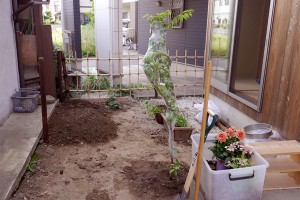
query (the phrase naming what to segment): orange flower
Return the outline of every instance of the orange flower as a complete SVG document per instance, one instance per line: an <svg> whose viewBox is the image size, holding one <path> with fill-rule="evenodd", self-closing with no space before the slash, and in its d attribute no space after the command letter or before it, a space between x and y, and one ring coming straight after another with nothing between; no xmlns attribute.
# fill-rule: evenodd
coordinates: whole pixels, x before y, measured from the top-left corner
<svg viewBox="0 0 300 200"><path fill-rule="evenodd" d="M235 129L231 127L227 129L226 132L228 134L229 138L232 138L234 135Z"/></svg>
<svg viewBox="0 0 300 200"><path fill-rule="evenodd" d="M226 142L227 138L227 133L225 132L220 132L219 134L218 132L217 139L220 143Z"/></svg>
<svg viewBox="0 0 300 200"><path fill-rule="evenodd" d="M244 130L237 130L236 135L236 137L240 140L242 140L246 138L246 134L245 134Z"/></svg>

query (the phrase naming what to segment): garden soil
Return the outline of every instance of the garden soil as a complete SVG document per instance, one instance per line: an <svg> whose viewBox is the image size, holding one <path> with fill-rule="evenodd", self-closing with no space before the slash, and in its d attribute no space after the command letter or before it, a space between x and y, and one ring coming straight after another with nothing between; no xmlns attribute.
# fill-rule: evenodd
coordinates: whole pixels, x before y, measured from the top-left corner
<svg viewBox="0 0 300 200"><path fill-rule="evenodd" d="M121 110L111 110L100 103L91 103L77 100L57 105L49 123L50 143L46 144L41 141L37 148L38 159L34 172L27 171L24 176L17 191L12 195L11 200L27 200L31 199L46 200L64 200L68 199L85 200L136 200L143 199L172 200L182 190L191 160L191 145L175 143L179 159L183 165L177 178L171 178L169 174L170 157L167 142L167 131L153 119L148 117L142 103L129 99L127 103L123 101Z"/></svg>

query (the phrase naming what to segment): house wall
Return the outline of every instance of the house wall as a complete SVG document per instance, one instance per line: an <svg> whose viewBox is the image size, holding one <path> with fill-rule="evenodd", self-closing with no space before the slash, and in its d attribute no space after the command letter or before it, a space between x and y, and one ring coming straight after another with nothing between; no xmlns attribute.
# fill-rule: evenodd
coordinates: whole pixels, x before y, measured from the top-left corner
<svg viewBox="0 0 300 200"><path fill-rule="evenodd" d="M187 55L194 55L196 49L198 55L204 55L205 41L206 32L207 12L207 0L185 0L185 4L184 9L194 9L193 16L186 22L184 24L183 28L179 29L168 30L167 35L167 49L170 50L170 55L175 55L175 51L178 50L178 55L184 55L184 50L187 49ZM138 47L140 53L145 54L147 50L148 44L148 40L150 35L149 28L150 28L149 24L145 18L142 17L146 14L150 14L154 15L159 12L166 11L164 10L170 9L169 4L169 0L161 0L162 4L160 8L156 6L156 1L142 0L138 0ZM191 63L195 62L192 59ZM196 63L200 64L199 62Z"/></svg>
<svg viewBox="0 0 300 200"><path fill-rule="evenodd" d="M214 88L211 91L214 95L233 106L257 121L267 123L273 126L275 130L279 132L285 139L296 139L300 142L300 125L299 121L300 117L300 49L300 8L299 10L300 0L277 0L274 16L268 65L266 72L266 81L265 81L263 98L262 111L258 112L252 109Z"/></svg>
<svg viewBox="0 0 300 200"><path fill-rule="evenodd" d="M0 99L0 125L6 120L11 113L13 108L11 97L15 89L19 88L18 70L17 59L17 55L14 30L12 18L12 8L11 1L1 1L0 24L1 29L0 46L0 92L1 90Z"/></svg>
<svg viewBox="0 0 300 200"><path fill-rule="evenodd" d="M92 7L92 1L88 0L80 0L80 13L86 13L91 11Z"/></svg>

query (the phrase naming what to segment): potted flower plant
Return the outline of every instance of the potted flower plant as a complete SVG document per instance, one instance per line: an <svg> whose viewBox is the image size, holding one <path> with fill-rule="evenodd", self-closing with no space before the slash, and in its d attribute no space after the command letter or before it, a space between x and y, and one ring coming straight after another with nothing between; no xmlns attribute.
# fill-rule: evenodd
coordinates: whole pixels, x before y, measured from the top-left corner
<svg viewBox="0 0 300 200"><path fill-rule="evenodd" d="M160 124L164 124L164 120L162 116L162 112L163 114L166 110L166 106L164 105L149 105L149 103L150 102L146 101L146 108L147 112L150 116L155 117L156 122Z"/></svg>
<svg viewBox="0 0 300 200"><path fill-rule="evenodd" d="M213 143L214 145L208 149L213 152L213 159L216 158L217 160L216 170L232 169L236 168L251 167L254 163L250 159L253 152L252 147L244 143L244 140L246 136L244 130L238 130L233 127L230 127L223 132L219 132L216 137L216 139Z"/></svg>
<svg viewBox="0 0 300 200"><path fill-rule="evenodd" d="M185 141L189 140L192 133L194 129L194 128L190 126L186 118L181 114L180 114L176 120L175 127L173 129L174 137L174 141ZM164 118L164 124L166 129L167 129L165 115Z"/></svg>

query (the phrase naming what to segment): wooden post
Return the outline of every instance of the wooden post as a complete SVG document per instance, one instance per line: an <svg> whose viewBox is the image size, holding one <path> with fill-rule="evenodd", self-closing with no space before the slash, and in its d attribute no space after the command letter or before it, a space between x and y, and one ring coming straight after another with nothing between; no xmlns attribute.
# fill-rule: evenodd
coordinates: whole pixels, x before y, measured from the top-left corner
<svg viewBox="0 0 300 200"><path fill-rule="evenodd" d="M64 55L62 52L62 60L61 58L63 70L63 75L65 86L65 94L68 100L69 87L68 80L66 65L66 60Z"/></svg>
<svg viewBox="0 0 300 200"><path fill-rule="evenodd" d="M59 90L59 96L60 102L63 102L64 100L63 92L62 79L62 53L61 51L57 51L57 68L58 74Z"/></svg>
<svg viewBox="0 0 300 200"><path fill-rule="evenodd" d="M210 46L209 42L211 41L211 31L212 19L211 21L212 17L212 0L208 0L208 9L207 18L206 35L206 40L204 54L204 65L202 66L207 66L207 64L209 57L209 52Z"/></svg>
<svg viewBox="0 0 300 200"><path fill-rule="evenodd" d="M41 99L42 113L43 131L43 138L46 143L50 142L49 141L48 126L47 110L46 93L45 95L44 77L44 59L43 57L39 57L38 60L39 64L40 82L40 91Z"/></svg>
<svg viewBox="0 0 300 200"><path fill-rule="evenodd" d="M206 125L206 121L208 106L208 101L209 95L210 83L211 75L212 63L213 62L209 61L207 66L205 70L205 87L203 113L201 127L201 132L200 139L198 147L197 165L196 163L197 170L196 173L196 178L195 193L194 200L198 200L200 185L201 174L202 162L203 153L205 136Z"/></svg>

